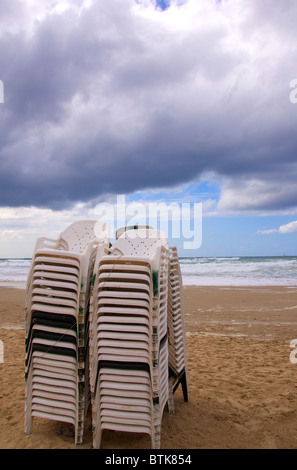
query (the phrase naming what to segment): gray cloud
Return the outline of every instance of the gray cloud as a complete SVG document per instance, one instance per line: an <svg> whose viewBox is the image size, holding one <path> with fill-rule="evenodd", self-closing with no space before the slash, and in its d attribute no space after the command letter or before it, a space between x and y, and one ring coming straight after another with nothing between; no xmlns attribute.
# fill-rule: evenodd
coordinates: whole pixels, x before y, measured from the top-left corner
<svg viewBox="0 0 297 470"><path fill-rule="evenodd" d="M75 7L61 12L46 7L46 14L34 22L34 13L24 12L25 22L17 11L18 1L7 2L7 14L0 19L9 32L0 36L0 74L5 86L5 103L0 105L0 205L5 206L29 205L57 208L69 207L77 201L87 202L104 194L128 193L137 190L170 186L188 182L210 172L223 181L221 207L248 209L253 208L297 207L297 195L293 184L297 176L296 150L297 146L297 106L289 102L289 83L295 77L296 49L292 40L292 19L297 12L296 3L288 1L273 6L273 14L259 6L259 2L237 2L241 9L237 12L230 2L190 2L180 7L183 16L188 9L188 27L168 26L164 16L151 17L133 12L134 0L108 2L100 0L81 10L82 2L74 3ZM249 187L257 187L253 204L247 194ZM170 9L154 13L160 15L170 14ZM265 0L267 8L271 2Z"/></svg>

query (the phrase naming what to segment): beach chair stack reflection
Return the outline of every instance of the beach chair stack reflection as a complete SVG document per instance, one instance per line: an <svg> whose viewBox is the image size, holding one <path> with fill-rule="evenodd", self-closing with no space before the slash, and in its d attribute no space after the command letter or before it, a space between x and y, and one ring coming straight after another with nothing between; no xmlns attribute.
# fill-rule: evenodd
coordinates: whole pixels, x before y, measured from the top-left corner
<svg viewBox="0 0 297 470"><path fill-rule="evenodd" d="M182 386L184 401L188 402L188 384L187 361L184 311L182 285L182 279L179 260L176 247L170 247L169 254L168 298L168 312L169 362L169 390L171 399L180 383ZM174 411L174 404L170 403L171 407L170 411Z"/></svg>
<svg viewBox="0 0 297 470"><path fill-rule="evenodd" d="M102 251L98 253L91 305L90 342L90 383L92 402L93 447L100 449L102 434L105 429L120 431L150 434L152 448L160 448L161 423L163 411L168 399L168 346L167 323L168 271L168 241L159 231L149 228L137 228L123 231L113 245L108 256L102 256Z"/></svg>
<svg viewBox="0 0 297 470"><path fill-rule="evenodd" d="M75 443L82 443L86 413L90 396L88 375L89 371L88 356L89 318L88 320L90 286L98 243L107 246L108 241L105 236L104 225L96 221L87 220L73 223L55 240L44 237L37 240L28 278L26 293L26 386L25 409L25 432L29 435L32 431L32 422L34 417L50 419L74 426ZM97 233L103 234L102 238L95 236L95 227Z"/></svg>

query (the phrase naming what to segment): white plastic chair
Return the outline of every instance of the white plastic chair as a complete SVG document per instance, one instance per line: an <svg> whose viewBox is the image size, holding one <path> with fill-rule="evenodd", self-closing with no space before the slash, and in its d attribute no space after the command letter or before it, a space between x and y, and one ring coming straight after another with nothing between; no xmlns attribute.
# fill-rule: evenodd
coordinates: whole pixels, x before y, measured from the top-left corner
<svg viewBox="0 0 297 470"><path fill-rule="evenodd" d="M188 383L187 360L185 326L182 287L182 280L176 247L171 247L170 252L169 274L168 283L169 292L168 295L168 322L169 344L169 357L170 379L170 393L172 396L180 383L182 385L184 400L188 402Z"/></svg>
<svg viewBox="0 0 297 470"><path fill-rule="evenodd" d="M43 236L37 240L27 281L26 298L26 380L25 433L30 434L32 430L32 418L37 416L72 423L75 428L75 443L81 443L83 439L84 423L89 393L88 374L88 326L87 319L90 291L97 247L101 245L106 253L109 245L105 223L90 220L74 222L55 240Z"/></svg>
<svg viewBox="0 0 297 470"><path fill-rule="evenodd" d="M108 256L101 257L100 261L96 266L96 277L92 298L93 319L92 328L92 369L90 373L92 380L92 399L94 438L93 444L95 448L100 447L102 429L123 429L124 423L130 432L147 432L151 435L152 447L160 447L160 428L163 410L168 398L168 354L167 331L168 255L168 241L161 233L152 229L136 229L131 230L123 230L111 248ZM149 379L145 389L135 378L135 370L124 371L125 364L141 364L148 367L147 379ZM116 413L120 410L124 410L128 399L130 404L135 400L144 414L130 412ZM107 368L111 362L115 365L109 381L101 369L98 375L95 371L101 363L105 363ZM107 396L116 398L115 408L111 408L111 402L106 400ZM144 324L150 334L141 337ZM135 334L135 327L139 328L139 335ZM93 359L97 350L97 362ZM140 426L148 420L146 426ZM134 328L128 329L132 323ZM93 340L98 337L97 343ZM124 332L120 330L124 326ZM117 331L118 335L113 334Z"/></svg>

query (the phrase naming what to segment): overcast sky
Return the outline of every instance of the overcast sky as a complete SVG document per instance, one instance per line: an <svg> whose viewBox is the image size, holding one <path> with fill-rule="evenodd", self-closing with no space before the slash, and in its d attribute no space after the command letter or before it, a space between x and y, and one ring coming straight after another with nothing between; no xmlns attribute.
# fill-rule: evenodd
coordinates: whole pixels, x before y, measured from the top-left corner
<svg viewBox="0 0 297 470"><path fill-rule="evenodd" d="M131 200L187 200L203 202L203 241L199 255L266 254L297 254L297 106L293 80L297 78L297 50L296 32L297 2L293 0L165 0L157 2L150 0L2 0L0 15L0 76L4 90L4 103L0 103L0 256L30 256L36 237L62 230L72 219L91 217L97 204L123 194Z"/></svg>

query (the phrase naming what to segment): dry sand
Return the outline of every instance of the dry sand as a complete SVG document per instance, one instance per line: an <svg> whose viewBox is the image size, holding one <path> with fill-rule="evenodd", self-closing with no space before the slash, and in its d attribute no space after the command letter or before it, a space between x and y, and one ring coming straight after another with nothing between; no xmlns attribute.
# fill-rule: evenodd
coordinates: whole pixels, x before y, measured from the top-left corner
<svg viewBox="0 0 297 470"><path fill-rule="evenodd" d="M161 449L297 449L297 364L290 362L290 342L297 337L297 288L269 287L247 288L199 287L184 287L184 296L186 323L189 382L189 403L184 403L180 387L175 393L175 414L170 414L165 410L163 415ZM60 423L34 418L32 435L26 436L24 432L24 398L25 394L24 371L24 306L25 294L23 290L12 288L0 288L0 338L4 346L4 361L0 366L0 449L57 449L92 448L92 436L89 428L90 420L88 416L83 446L75 446L72 437L57 434ZM146 436L103 431L102 445L103 449L150 449L150 439Z"/></svg>

